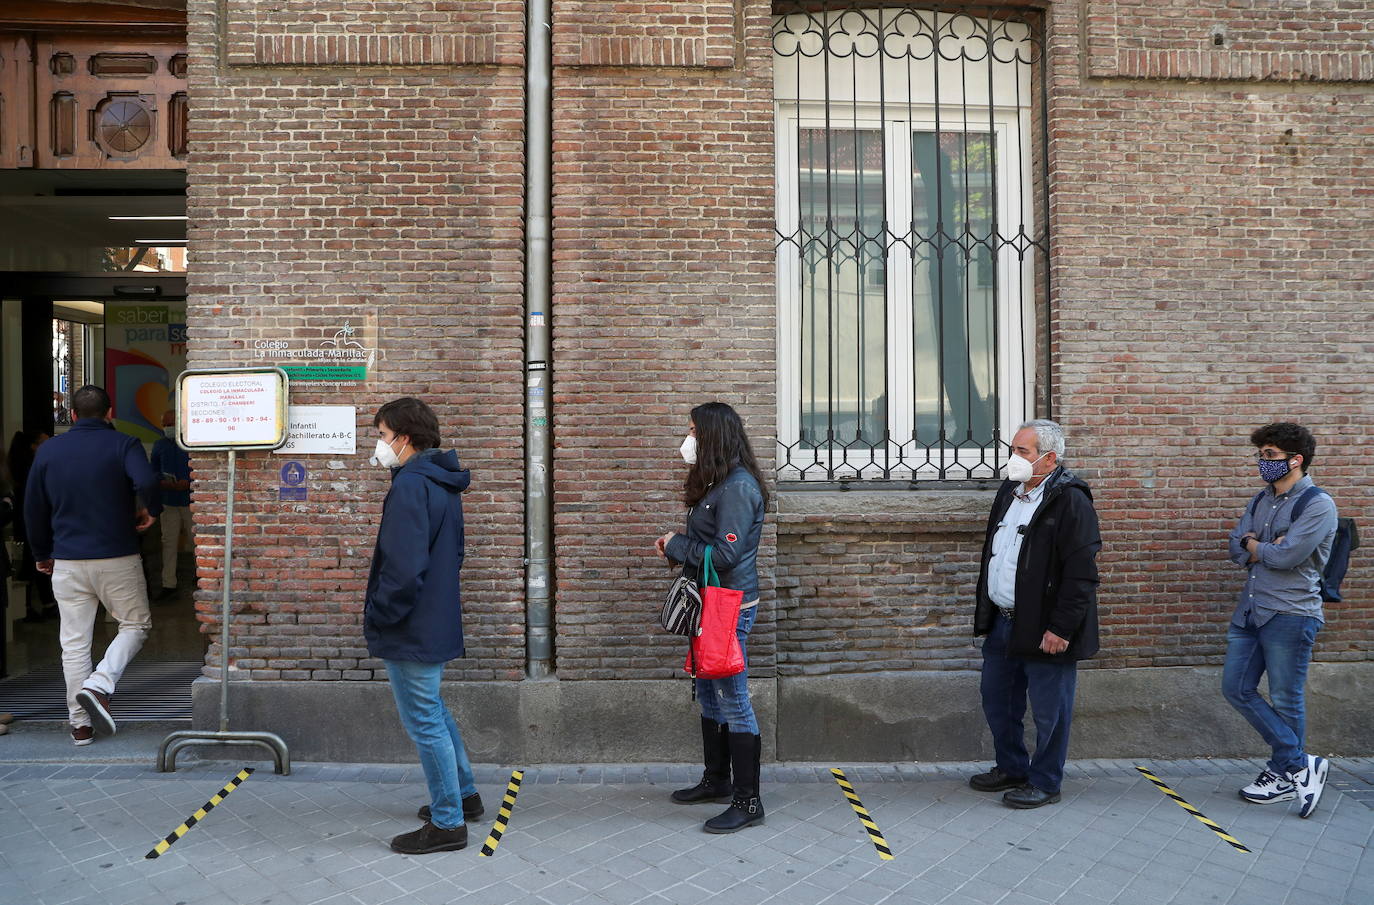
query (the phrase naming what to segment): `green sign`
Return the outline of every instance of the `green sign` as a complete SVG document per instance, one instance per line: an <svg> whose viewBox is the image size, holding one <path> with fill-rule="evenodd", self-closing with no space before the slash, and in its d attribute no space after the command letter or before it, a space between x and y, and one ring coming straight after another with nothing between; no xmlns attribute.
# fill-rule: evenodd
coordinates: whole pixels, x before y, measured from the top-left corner
<svg viewBox="0 0 1374 905"><path fill-rule="evenodd" d="M292 381L333 381L344 382L349 381L360 382L366 380L367 374L367 365L345 366L321 365L304 366L284 365L282 367Z"/></svg>

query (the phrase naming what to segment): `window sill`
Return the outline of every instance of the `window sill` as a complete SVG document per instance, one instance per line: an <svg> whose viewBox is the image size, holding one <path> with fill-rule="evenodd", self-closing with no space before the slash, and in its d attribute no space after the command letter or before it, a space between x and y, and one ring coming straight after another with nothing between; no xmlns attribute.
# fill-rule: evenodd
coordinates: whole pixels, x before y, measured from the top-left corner
<svg viewBox="0 0 1374 905"><path fill-rule="evenodd" d="M852 532L890 533L898 529L926 533L982 533L998 486L998 482L989 482L986 487L963 487L956 489L893 491L868 489L837 491L779 487L776 494L776 521L781 534L812 533L816 528L830 526Z"/></svg>

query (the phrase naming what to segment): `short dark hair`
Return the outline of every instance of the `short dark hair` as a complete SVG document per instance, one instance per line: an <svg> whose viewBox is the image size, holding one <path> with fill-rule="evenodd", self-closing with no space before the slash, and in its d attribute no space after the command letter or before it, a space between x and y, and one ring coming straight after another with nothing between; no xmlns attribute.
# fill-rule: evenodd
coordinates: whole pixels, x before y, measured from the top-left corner
<svg viewBox="0 0 1374 905"><path fill-rule="evenodd" d="M1315 450L1315 438L1309 430L1301 425L1289 422L1279 422L1266 425L1253 431L1250 438L1252 444L1257 448L1272 445L1287 453L1300 454L1304 457L1300 468L1305 474L1313 463Z"/></svg>
<svg viewBox="0 0 1374 905"><path fill-rule="evenodd" d="M78 419L98 417L102 418L110 411L112 404L109 396L104 389L98 386L88 384L80 388L73 394L71 407Z"/></svg>
<svg viewBox="0 0 1374 905"><path fill-rule="evenodd" d="M379 409L374 419L374 428L384 425L396 434L407 436L413 449L420 451L438 446L440 442L439 428L437 418L431 408L419 398L404 397L386 403Z"/></svg>

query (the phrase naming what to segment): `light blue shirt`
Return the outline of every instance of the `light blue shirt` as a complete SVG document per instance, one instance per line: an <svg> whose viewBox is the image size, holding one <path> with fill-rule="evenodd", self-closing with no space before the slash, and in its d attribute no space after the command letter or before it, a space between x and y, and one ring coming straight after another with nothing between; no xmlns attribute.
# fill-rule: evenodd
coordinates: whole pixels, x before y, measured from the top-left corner
<svg viewBox="0 0 1374 905"><path fill-rule="evenodd" d="M1021 529L1028 525L1043 499L1046 480L1042 482L1027 493L1023 493L1024 488L1014 492L1012 501L998 525L993 538L988 587L989 596L998 607L1005 609L1014 609L1016 578L1020 552L1024 536Z"/></svg>
<svg viewBox="0 0 1374 905"><path fill-rule="evenodd" d="M1229 537L1230 558L1248 572L1231 623L1242 628L1250 617L1256 626L1263 626L1276 614L1291 614L1316 618L1324 622L1320 585L1321 574L1330 555L1338 520L1334 501L1324 492L1310 499L1296 523L1291 518L1293 505L1314 482L1305 475L1284 494L1276 494L1271 484L1265 489L1253 514L1249 504ZM1252 564L1240 539L1247 533L1253 533L1259 542L1257 549L1258 561Z"/></svg>

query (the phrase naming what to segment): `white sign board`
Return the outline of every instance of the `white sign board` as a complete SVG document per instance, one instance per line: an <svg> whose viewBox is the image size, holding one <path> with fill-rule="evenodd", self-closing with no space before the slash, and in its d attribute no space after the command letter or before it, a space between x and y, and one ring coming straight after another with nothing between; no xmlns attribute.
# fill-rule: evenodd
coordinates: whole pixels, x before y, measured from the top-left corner
<svg viewBox="0 0 1374 905"><path fill-rule="evenodd" d="M181 445L187 449L276 448L286 440L287 379L283 372L274 368L215 371L187 371L180 377L178 389L178 434Z"/></svg>
<svg viewBox="0 0 1374 905"><path fill-rule="evenodd" d="M342 455L353 455L356 451L356 431L357 409L353 406L327 405L293 406L288 409L289 428L287 443L275 451L282 454L299 455L323 454Z"/></svg>

